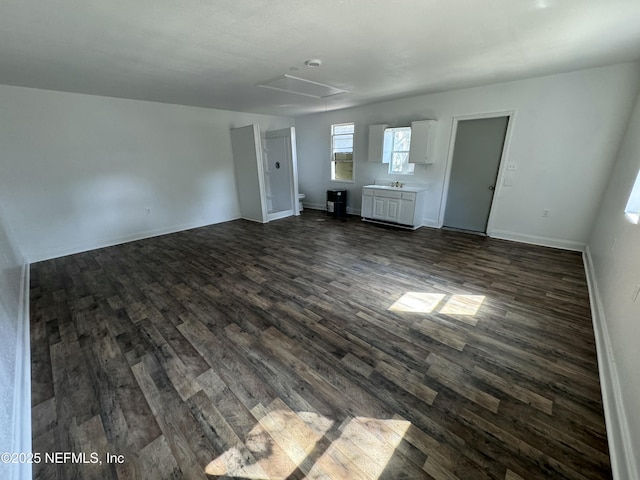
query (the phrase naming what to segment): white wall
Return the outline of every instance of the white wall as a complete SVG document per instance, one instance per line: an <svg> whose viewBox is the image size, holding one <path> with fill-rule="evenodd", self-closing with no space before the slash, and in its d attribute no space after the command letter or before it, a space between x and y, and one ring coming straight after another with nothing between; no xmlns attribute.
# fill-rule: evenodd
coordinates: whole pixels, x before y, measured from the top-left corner
<svg viewBox="0 0 640 480"><path fill-rule="evenodd" d="M26 282L27 266L11 235L11 230L6 221L2 206L0 203L0 452L30 451L31 440L30 419L30 397L29 384L30 370L28 360L28 318L25 309ZM30 478L30 466L11 465L0 463L0 477L9 478L13 474L16 479L22 470L25 478Z"/></svg>
<svg viewBox="0 0 640 480"><path fill-rule="evenodd" d="M624 211L631 189L640 168L640 100L639 96L608 185L589 241L586 256L592 298L596 306L594 320L601 366L600 370L605 399L611 407L607 423L609 438L615 442L612 450L612 461L616 461L620 479L637 479L640 472L638 462L640 447L640 297L633 303L632 298L636 285L640 284L640 225L633 224L626 218Z"/></svg>
<svg viewBox="0 0 640 480"><path fill-rule="evenodd" d="M614 157L631 110L640 75L639 64L622 64L613 66L469 89L420 96L367 106L295 118L298 141L299 191L306 194L307 205L323 208L327 188L345 188L349 189L348 208L353 213L359 213L361 205L361 187L378 179L428 184L430 189L427 195L424 224L438 227L453 120L453 116L515 110L515 116L507 160L518 164L512 187L498 186L492 220L492 235L547 245L580 250L586 243ZM388 123L392 126L410 125L411 120L438 119L435 149L436 164L426 166L417 165L414 177L386 175L386 166L366 162L367 152L368 124ZM329 124L355 121L355 184L330 182ZM544 208L549 210L548 219L540 216Z"/></svg>
<svg viewBox="0 0 640 480"><path fill-rule="evenodd" d="M257 122L263 131L293 126L292 119L234 112L6 86L0 86L0 172L0 196L24 256L31 262L145 237L239 218L239 211L229 129Z"/></svg>

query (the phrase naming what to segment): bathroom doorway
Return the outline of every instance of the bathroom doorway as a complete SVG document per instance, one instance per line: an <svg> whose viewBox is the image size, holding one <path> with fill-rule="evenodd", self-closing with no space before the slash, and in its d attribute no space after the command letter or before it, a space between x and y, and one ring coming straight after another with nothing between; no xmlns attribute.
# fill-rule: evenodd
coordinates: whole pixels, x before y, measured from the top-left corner
<svg viewBox="0 0 640 480"><path fill-rule="evenodd" d="M267 211L267 220L270 221L289 216L299 214L297 198L297 162L295 146L295 131L293 127L278 130L265 132L263 154Z"/></svg>
<svg viewBox="0 0 640 480"><path fill-rule="evenodd" d="M244 127L231 129L231 136L237 187L242 218L263 223L293 215L299 215L297 168L297 161L295 143L295 131L293 127L270 131L261 134L259 125L249 125Z"/></svg>

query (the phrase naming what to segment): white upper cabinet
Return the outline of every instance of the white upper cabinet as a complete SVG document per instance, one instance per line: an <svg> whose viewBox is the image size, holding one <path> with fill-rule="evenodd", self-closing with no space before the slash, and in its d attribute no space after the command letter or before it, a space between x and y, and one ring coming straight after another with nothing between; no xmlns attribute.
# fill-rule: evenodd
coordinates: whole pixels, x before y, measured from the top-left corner
<svg viewBox="0 0 640 480"><path fill-rule="evenodd" d="M415 121L411 123L411 141L409 157L409 163L418 164L430 164L434 162L433 152L434 148L435 132L437 124L437 120L425 120L421 121Z"/></svg>
<svg viewBox="0 0 640 480"><path fill-rule="evenodd" d="M370 125L369 128L368 151L368 162L383 163L384 130L389 126L385 124L378 125Z"/></svg>

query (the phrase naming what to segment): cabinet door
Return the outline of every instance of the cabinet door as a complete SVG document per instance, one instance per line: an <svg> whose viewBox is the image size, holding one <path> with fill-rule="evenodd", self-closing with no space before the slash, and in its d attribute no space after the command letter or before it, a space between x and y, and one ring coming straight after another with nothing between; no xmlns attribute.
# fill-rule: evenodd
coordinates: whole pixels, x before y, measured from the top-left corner
<svg viewBox="0 0 640 480"><path fill-rule="evenodd" d="M370 191L363 190L362 201L362 205L361 216L367 218L371 218L373 215L373 193Z"/></svg>
<svg viewBox="0 0 640 480"><path fill-rule="evenodd" d="M398 223L405 225L414 225L415 214L416 198L416 193L412 192L402 192L402 199L400 207L400 212L398 218Z"/></svg>
<svg viewBox="0 0 640 480"><path fill-rule="evenodd" d="M398 223L405 225L409 225L413 226L414 224L415 201L403 198L401 202L400 208L400 212L398 218Z"/></svg>
<svg viewBox="0 0 640 480"><path fill-rule="evenodd" d="M401 200L399 199L387 199L387 203L385 211L386 215L385 216L385 220L394 222L398 222L400 212L400 208Z"/></svg>
<svg viewBox="0 0 640 480"><path fill-rule="evenodd" d="M411 127L411 140L409 158L409 163L418 164L429 164L434 162L433 153L433 148L435 133L437 122L434 120L426 120L424 121L420 121L412 122Z"/></svg>
<svg viewBox="0 0 640 480"><path fill-rule="evenodd" d="M368 156L367 158L369 162L382 163L383 159L384 129L388 127L388 125L382 124L380 125L369 125L369 131Z"/></svg>
<svg viewBox="0 0 640 480"><path fill-rule="evenodd" d="M387 202L385 198L381 197L373 197L373 213L372 217L378 219L385 219L385 209Z"/></svg>

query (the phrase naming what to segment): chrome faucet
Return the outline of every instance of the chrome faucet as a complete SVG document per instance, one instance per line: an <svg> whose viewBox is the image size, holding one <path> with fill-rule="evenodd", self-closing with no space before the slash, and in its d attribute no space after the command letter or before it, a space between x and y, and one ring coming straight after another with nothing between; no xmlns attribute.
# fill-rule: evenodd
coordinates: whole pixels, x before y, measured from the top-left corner
<svg viewBox="0 0 640 480"><path fill-rule="evenodd" d="M399 188L403 188L404 186L404 184L399 182L400 181L394 181L396 182L391 182L390 186L393 187Z"/></svg>

